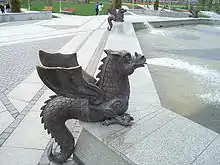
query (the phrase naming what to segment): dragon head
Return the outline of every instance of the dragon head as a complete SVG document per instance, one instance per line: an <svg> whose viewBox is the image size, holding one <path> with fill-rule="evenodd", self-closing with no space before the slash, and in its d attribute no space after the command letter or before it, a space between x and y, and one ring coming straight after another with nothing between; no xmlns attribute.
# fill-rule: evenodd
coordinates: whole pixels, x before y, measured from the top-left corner
<svg viewBox="0 0 220 165"><path fill-rule="evenodd" d="M142 55L138 54L136 51L134 55L132 55L127 51L124 50L120 51L113 51L109 49L104 52L109 56L114 56L115 59L116 57L115 64L116 68L119 74L124 75L122 76L127 76L132 74L136 68L143 67L144 67L146 62L146 58Z"/></svg>

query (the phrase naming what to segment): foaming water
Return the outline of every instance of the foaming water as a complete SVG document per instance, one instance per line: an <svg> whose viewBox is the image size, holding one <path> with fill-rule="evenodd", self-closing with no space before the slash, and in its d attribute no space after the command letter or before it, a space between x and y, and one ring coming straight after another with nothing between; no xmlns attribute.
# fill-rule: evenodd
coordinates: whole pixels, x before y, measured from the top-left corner
<svg viewBox="0 0 220 165"><path fill-rule="evenodd" d="M151 30L155 28L151 25L150 24L148 21L145 21L144 24L148 30Z"/></svg>
<svg viewBox="0 0 220 165"><path fill-rule="evenodd" d="M210 104L211 104L215 103L213 104L218 105L220 101L219 98L220 100L220 94L218 93L207 93L203 94L197 95L198 96L205 101Z"/></svg>
<svg viewBox="0 0 220 165"><path fill-rule="evenodd" d="M157 35L162 36L160 35L165 36L170 35L172 34L167 31L163 29L150 29L149 32L149 34Z"/></svg>
<svg viewBox="0 0 220 165"><path fill-rule="evenodd" d="M201 13L206 15L210 17L212 19L220 19L220 15L214 12L208 11L200 11Z"/></svg>
<svg viewBox="0 0 220 165"><path fill-rule="evenodd" d="M215 76L219 76L219 73L216 71L208 69L209 68L202 67L199 65L195 65L191 64L186 61L185 61L178 59L169 58L163 57L165 58L157 58L149 59L148 58L147 63L153 65L157 65L166 67L179 69L188 71L189 72L195 74L202 75L206 75L206 76L211 74L211 75Z"/></svg>
<svg viewBox="0 0 220 165"><path fill-rule="evenodd" d="M214 27L219 30L220 30L220 27Z"/></svg>
<svg viewBox="0 0 220 165"><path fill-rule="evenodd" d="M154 58L152 59L148 59L147 62L148 64L153 65L161 66L171 68L173 68L186 71L190 74L192 75L192 77L197 79L197 83L203 88L203 92L196 95L200 97L200 98L208 103L220 104L220 85L219 87L220 82L220 74L218 71L214 70L198 65L190 64L189 62L178 59L168 58Z"/></svg>
<svg viewBox="0 0 220 165"><path fill-rule="evenodd" d="M169 32L163 29L157 29L153 27L153 26L148 23L150 22L145 21L145 23L144 23L146 28L148 29L148 33L151 34L157 35L161 35L165 36L171 34Z"/></svg>

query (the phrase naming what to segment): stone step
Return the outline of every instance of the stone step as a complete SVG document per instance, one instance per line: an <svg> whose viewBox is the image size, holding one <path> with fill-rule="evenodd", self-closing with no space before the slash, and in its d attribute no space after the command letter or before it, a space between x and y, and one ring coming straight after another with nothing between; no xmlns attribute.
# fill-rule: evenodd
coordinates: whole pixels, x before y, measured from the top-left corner
<svg viewBox="0 0 220 165"><path fill-rule="evenodd" d="M87 69L86 68L88 65L91 59L95 57L96 56L95 52L97 47L98 47L100 43L101 45L100 41L102 38L105 32L105 30L101 29L97 29L99 30L96 30L84 44L81 49L77 52L78 56L78 61L80 65L81 65L83 69Z"/></svg>
<svg viewBox="0 0 220 165"><path fill-rule="evenodd" d="M86 68L86 70L90 75L94 75L95 76L96 71L97 73L97 68L99 65L97 64L100 64L103 54L105 54L104 52L104 48L106 44L108 37L110 33L109 31L105 30L105 31L100 41L98 46L97 46L93 55L93 57L90 61Z"/></svg>

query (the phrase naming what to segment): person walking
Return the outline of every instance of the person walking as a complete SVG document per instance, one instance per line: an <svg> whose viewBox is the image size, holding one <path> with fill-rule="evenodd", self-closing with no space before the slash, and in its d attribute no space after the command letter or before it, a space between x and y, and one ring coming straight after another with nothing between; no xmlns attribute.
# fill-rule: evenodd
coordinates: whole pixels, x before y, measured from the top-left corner
<svg viewBox="0 0 220 165"><path fill-rule="evenodd" d="M4 4L1 4L0 7L2 14L5 13L5 8Z"/></svg>
<svg viewBox="0 0 220 165"><path fill-rule="evenodd" d="M10 4L8 2L6 5L6 11L9 12L10 10Z"/></svg>
<svg viewBox="0 0 220 165"><path fill-rule="evenodd" d="M95 11L97 16L99 13L99 2L97 2L95 6Z"/></svg>
<svg viewBox="0 0 220 165"><path fill-rule="evenodd" d="M101 2L98 7L100 16L102 14L102 10L104 6L103 5Z"/></svg>

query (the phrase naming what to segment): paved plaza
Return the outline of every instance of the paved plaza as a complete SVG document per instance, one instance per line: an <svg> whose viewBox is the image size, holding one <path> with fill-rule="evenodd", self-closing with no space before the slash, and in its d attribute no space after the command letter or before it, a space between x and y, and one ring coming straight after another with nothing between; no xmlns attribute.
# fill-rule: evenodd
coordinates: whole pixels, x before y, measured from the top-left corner
<svg viewBox="0 0 220 165"><path fill-rule="evenodd" d="M52 141L50 137L44 129L40 119L41 107L50 95L55 94L50 90L41 82L35 69L40 63L38 57L39 50L53 53L58 52L66 54L77 52L79 64L92 75L97 74L97 68L91 66L98 62L103 55L103 48L120 49L125 49L134 53L134 51L141 52L141 49L131 23L134 21L163 20L173 20L173 18L159 18L154 16L148 17L131 15L126 17L124 25L120 24L111 32L107 31L107 16L87 16L89 17L63 15L57 14L59 18L55 18L51 20L10 22L0 24L0 113L0 165L50 165L54 164L47 159L46 150L48 146ZM125 144L121 145L119 136L109 138L106 133L102 138L104 139L108 137L107 146L113 147L116 152L125 151L127 158L138 164L143 164L147 162L150 164L159 164L160 160L164 164L191 164L195 165L208 164L216 165L220 164L220 136L216 133L190 121L162 107L147 67L137 72L135 77L131 77L132 84L131 85L131 108L130 112L139 120L135 128L129 131L116 127L110 127L109 130L116 130L133 143L132 147ZM82 127L78 121L74 120L71 120L66 123L76 139L79 137ZM75 165L77 164L70 160L64 165ZM147 98L146 102L140 101L142 96ZM141 91L145 86L149 87L147 91ZM210 160L213 160L213 164L210 164ZM145 155L140 158L141 153ZM143 127L141 123L146 123ZM94 135L97 130L93 130ZM85 124L84 127L90 127ZM150 126L148 130L144 129ZM138 140L137 134L140 135Z"/></svg>
<svg viewBox="0 0 220 165"><path fill-rule="evenodd" d="M50 137L42 128L39 116L40 112L40 108L43 104L44 100L48 99L49 95L54 94L50 90L46 88L38 77L37 73L35 70L36 65L40 63L38 57L38 51L43 50L49 52L55 52L70 53L77 52L80 54L89 56L92 55L103 34L106 30L106 16L97 18L91 17L74 17L62 15L62 18L42 21L24 21L5 23L0 24L0 42L1 60L0 75L1 79L0 84L0 151L0 164L15 165L33 165L38 163L49 141ZM77 129L75 135L80 132ZM91 53L86 53L86 49Z"/></svg>

